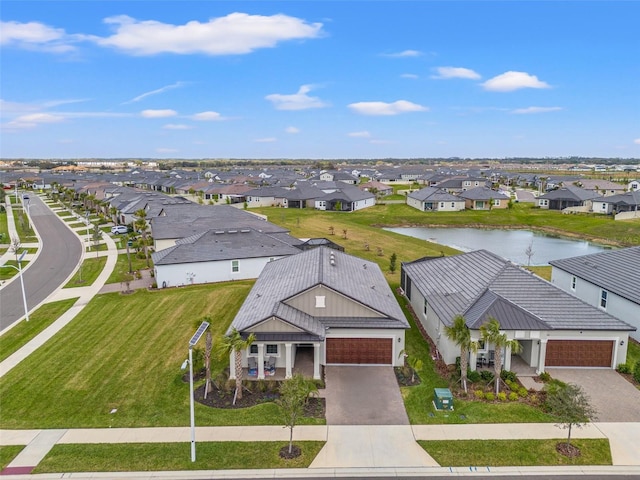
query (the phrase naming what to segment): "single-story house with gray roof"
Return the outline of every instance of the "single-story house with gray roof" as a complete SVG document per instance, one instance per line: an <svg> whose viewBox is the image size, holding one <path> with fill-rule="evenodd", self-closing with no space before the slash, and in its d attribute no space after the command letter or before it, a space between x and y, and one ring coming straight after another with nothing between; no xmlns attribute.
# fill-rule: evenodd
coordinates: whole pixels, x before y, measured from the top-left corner
<svg viewBox="0 0 640 480"><path fill-rule="evenodd" d="M460 198L464 199L466 208L477 210L503 209L508 207L510 196L498 191L483 186L464 191L458 194Z"/></svg>
<svg viewBox="0 0 640 480"><path fill-rule="evenodd" d="M628 338L635 327L573 296L543 279L484 249L472 252L448 257L429 258L401 264L401 285L419 320L436 345L438 352L447 363L454 363L461 350L445 335L444 327L451 325L456 315L463 315L470 330L472 339L480 341L480 327L491 318L496 318L509 339L517 340L523 348L519 356L526 364L540 372L549 367L599 367L614 368L626 359ZM470 352L470 368L475 368L478 356L490 356L492 346L480 344L479 352ZM506 349L504 368L509 371L511 363L511 351Z"/></svg>
<svg viewBox="0 0 640 480"><path fill-rule="evenodd" d="M609 250L592 254L555 260L549 262L552 266L552 275L551 282L556 286L587 303L615 317L628 323L637 329L629 335L640 342L640 273L640 246L620 249Z"/></svg>
<svg viewBox="0 0 640 480"><path fill-rule="evenodd" d="M579 187L571 186L565 186L548 192L538 198L538 206L543 209L562 210L566 208L583 206L590 209L593 199L599 197L600 195L592 191L585 190Z"/></svg>
<svg viewBox="0 0 640 480"><path fill-rule="evenodd" d="M247 367L249 358L254 357L257 361L259 378L265 378L264 364L269 356L275 360L275 367L284 369L286 378L291 376L298 351L313 350L314 378L320 378L320 365L336 364L345 365L379 364L402 366L405 358L399 353L404 349L405 331L410 327L388 284L384 275L376 263L324 247L320 247L268 263L265 267L234 319L228 333L235 328L245 337L252 333L256 335L256 340L247 351L243 351L243 366ZM235 379L235 369L232 352L230 376Z"/></svg>
<svg viewBox="0 0 640 480"><path fill-rule="evenodd" d="M443 189L436 187L426 187L407 195L406 201L407 205L422 211L461 211L465 209L465 200L458 197L450 193Z"/></svg>
<svg viewBox="0 0 640 480"><path fill-rule="evenodd" d="M302 242L290 236L286 239L276 237L250 228L228 229L213 229L178 240L175 245L152 254L156 281L158 286L162 288L167 287L257 278L266 264L283 257L296 254L300 252L294 245Z"/></svg>

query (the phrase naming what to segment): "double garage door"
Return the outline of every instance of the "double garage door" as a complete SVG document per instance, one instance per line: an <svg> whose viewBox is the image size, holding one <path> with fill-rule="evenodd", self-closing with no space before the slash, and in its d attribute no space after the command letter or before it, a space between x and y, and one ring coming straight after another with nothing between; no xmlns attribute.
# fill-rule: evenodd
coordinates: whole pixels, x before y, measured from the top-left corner
<svg viewBox="0 0 640 480"><path fill-rule="evenodd" d="M551 367L555 366L560 367L612 367L613 341L605 340L549 340L547 344L545 365Z"/></svg>
<svg viewBox="0 0 640 480"><path fill-rule="evenodd" d="M326 364L379 364L392 365L393 340L389 338L326 338Z"/></svg>

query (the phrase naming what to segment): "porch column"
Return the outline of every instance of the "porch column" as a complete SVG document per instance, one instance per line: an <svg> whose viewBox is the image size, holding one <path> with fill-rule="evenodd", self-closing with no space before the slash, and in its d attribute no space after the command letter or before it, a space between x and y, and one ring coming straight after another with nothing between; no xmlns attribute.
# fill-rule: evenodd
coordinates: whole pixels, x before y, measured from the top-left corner
<svg viewBox="0 0 640 480"><path fill-rule="evenodd" d="M232 349L230 355L230 374L229 378L231 379L235 379L236 378L235 365L235 350Z"/></svg>
<svg viewBox="0 0 640 480"><path fill-rule="evenodd" d="M544 373L545 369L546 348L547 346L547 339L541 339L540 341L539 348L538 367L536 371L537 374Z"/></svg>
<svg viewBox="0 0 640 480"><path fill-rule="evenodd" d="M474 371L475 371L477 367L476 362L477 364L477 352L472 350L470 350L469 357L469 370Z"/></svg>
<svg viewBox="0 0 640 480"><path fill-rule="evenodd" d="M265 378L264 367L264 344L259 342L258 347L258 356L257 360L258 368L258 379L263 379Z"/></svg>
<svg viewBox="0 0 640 480"><path fill-rule="evenodd" d="M320 343L314 343L314 369L313 378L319 380L320 378L320 362L319 364L320 356Z"/></svg>
<svg viewBox="0 0 640 480"><path fill-rule="evenodd" d="M285 345L285 378L288 379L292 377L292 359L291 355L292 349L292 344L288 343L286 344Z"/></svg>
<svg viewBox="0 0 640 480"><path fill-rule="evenodd" d="M511 347L507 346L505 349L504 365L504 369L508 371L512 370L511 369Z"/></svg>

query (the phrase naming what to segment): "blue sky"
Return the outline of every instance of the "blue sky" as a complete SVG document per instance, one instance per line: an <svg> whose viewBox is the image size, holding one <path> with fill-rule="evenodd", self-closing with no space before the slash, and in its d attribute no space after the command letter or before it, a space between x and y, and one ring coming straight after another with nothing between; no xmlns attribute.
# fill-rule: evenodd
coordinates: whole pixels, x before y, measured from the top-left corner
<svg viewBox="0 0 640 480"><path fill-rule="evenodd" d="M2 1L0 36L1 152L3 158L153 157L158 158L364 158L567 156L640 158L640 40L637 32L640 2L484 1L284 1L220 2L198 1Z"/></svg>

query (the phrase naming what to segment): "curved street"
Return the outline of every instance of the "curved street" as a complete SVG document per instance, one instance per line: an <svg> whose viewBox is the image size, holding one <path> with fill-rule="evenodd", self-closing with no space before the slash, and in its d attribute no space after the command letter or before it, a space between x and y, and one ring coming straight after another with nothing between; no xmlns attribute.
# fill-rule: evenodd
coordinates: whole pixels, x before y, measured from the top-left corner
<svg viewBox="0 0 640 480"><path fill-rule="evenodd" d="M41 241L41 246L38 257L23 273L27 302L29 311L39 304L58 288L74 270L80 261L82 254L82 245L79 239L64 223L57 214L51 211L37 195L31 195L30 215ZM20 281L16 279L0 289L0 330L4 329L24 316L24 311Z"/></svg>

